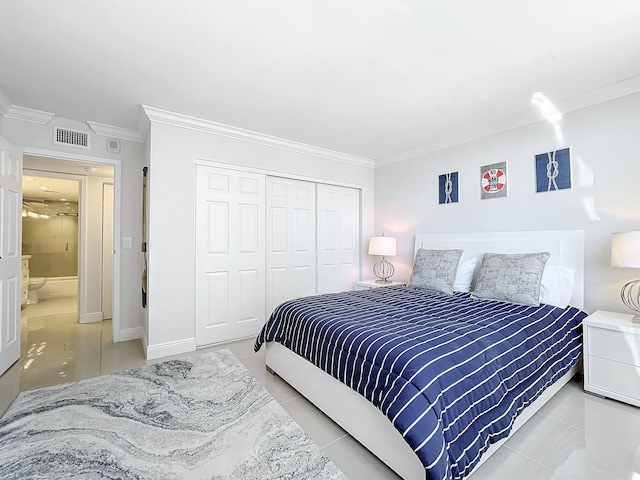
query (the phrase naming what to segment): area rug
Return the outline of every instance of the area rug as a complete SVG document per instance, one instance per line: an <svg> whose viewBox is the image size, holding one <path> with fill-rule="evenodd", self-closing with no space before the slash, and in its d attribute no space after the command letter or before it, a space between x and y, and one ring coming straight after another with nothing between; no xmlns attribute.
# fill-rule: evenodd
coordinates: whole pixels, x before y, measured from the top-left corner
<svg viewBox="0 0 640 480"><path fill-rule="evenodd" d="M23 392L0 421L0 479L16 479L169 479L347 479L342 473L230 351L224 350L170 361L72 383Z"/></svg>

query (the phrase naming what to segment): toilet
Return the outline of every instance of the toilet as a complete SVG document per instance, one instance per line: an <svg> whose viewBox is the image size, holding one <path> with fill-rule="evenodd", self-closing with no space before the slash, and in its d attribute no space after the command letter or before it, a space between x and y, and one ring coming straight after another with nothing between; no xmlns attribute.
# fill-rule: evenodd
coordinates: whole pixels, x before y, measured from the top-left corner
<svg viewBox="0 0 640 480"><path fill-rule="evenodd" d="M27 296L27 305L38 303L38 290L44 286L47 281L47 277L29 277L29 280Z"/></svg>

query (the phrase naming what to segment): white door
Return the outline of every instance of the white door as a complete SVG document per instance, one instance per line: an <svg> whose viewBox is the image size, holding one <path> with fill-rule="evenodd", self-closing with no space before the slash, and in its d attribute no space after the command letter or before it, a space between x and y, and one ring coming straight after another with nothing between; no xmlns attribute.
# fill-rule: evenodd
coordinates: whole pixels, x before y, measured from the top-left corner
<svg viewBox="0 0 640 480"><path fill-rule="evenodd" d="M205 166L197 166L196 193L196 342L198 346L244 338L257 335L265 320L265 175Z"/></svg>
<svg viewBox="0 0 640 480"><path fill-rule="evenodd" d="M266 313L267 319L277 305L290 299L316 294L316 183L276 177L267 177L266 210Z"/></svg>
<svg viewBox="0 0 640 480"><path fill-rule="evenodd" d="M359 278L360 262L360 193L358 189L322 184L318 184L318 277L318 293L326 293L353 290L355 281Z"/></svg>
<svg viewBox="0 0 640 480"><path fill-rule="evenodd" d="M21 207L22 189L21 185L22 167L22 154L0 137L0 288L0 375L20 358L20 340L21 276Z"/></svg>

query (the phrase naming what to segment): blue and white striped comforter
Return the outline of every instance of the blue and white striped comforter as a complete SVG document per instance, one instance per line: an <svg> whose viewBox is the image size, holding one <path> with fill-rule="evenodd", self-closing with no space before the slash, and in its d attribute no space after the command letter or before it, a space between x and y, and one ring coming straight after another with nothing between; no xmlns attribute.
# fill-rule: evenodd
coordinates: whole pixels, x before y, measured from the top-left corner
<svg viewBox="0 0 640 480"><path fill-rule="evenodd" d="M466 294L446 295L406 286L393 286L369 290L321 295L288 301L276 308L254 344L257 352L265 341L277 341L310 361L364 396L386 415L414 450L428 471L428 479L459 479L465 477L477 463L490 444L508 435L516 416L548 386L565 373L577 362L581 352L581 321L587 314L575 308L562 309L546 305L530 307L501 302L473 300Z"/></svg>

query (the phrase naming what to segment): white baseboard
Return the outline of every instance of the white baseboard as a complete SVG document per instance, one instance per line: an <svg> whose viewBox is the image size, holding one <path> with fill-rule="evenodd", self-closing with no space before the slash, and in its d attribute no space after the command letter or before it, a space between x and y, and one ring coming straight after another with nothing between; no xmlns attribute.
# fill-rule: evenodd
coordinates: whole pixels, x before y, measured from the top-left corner
<svg viewBox="0 0 640 480"><path fill-rule="evenodd" d="M80 316L79 323L95 323L103 321L103 315L102 311L97 311L99 312L92 312L86 313Z"/></svg>
<svg viewBox="0 0 640 480"><path fill-rule="evenodd" d="M185 353L191 353L196 351L196 343L195 338L191 338L183 340L154 345L146 345L145 350L147 360L151 360L173 355L177 355Z"/></svg>
<svg viewBox="0 0 640 480"><path fill-rule="evenodd" d="M118 343L119 342L133 340L142 338L142 327L136 327L134 328L123 329L119 331Z"/></svg>

